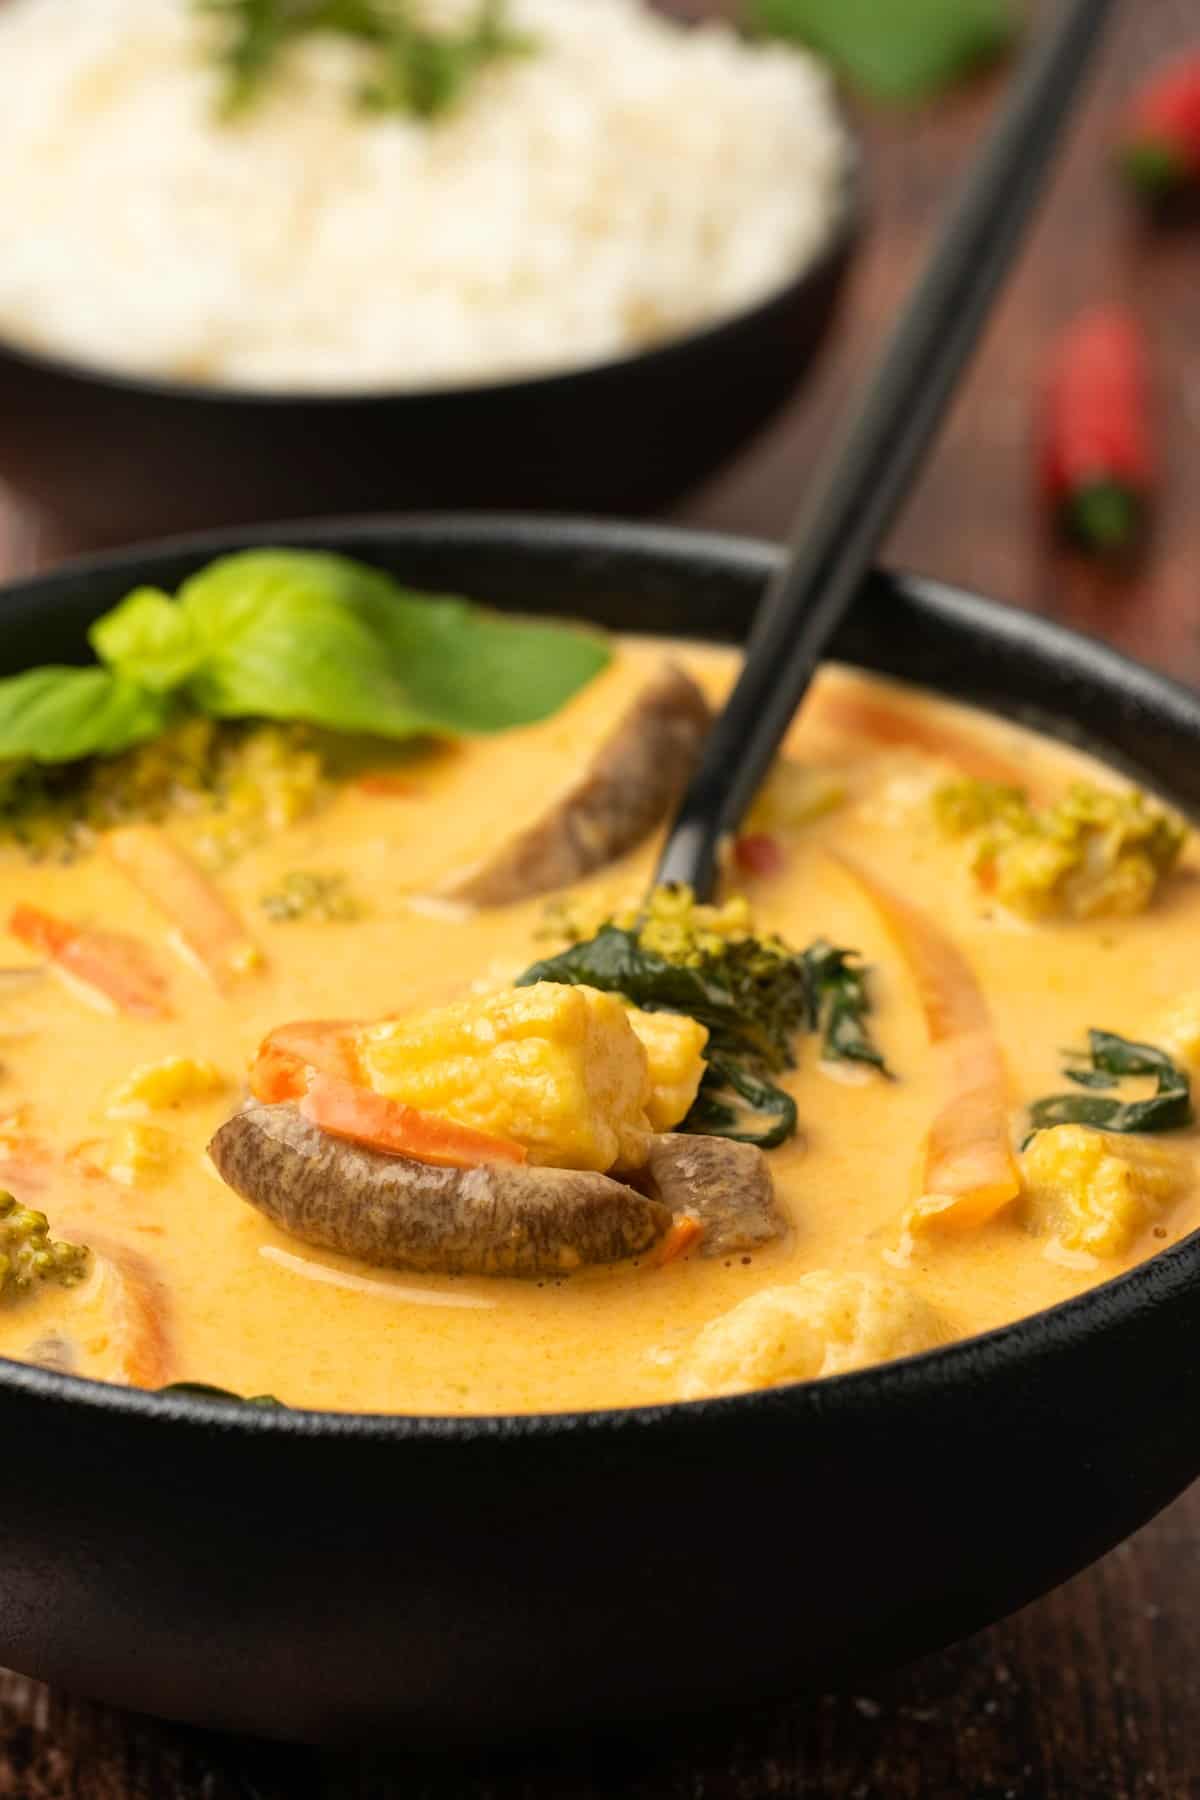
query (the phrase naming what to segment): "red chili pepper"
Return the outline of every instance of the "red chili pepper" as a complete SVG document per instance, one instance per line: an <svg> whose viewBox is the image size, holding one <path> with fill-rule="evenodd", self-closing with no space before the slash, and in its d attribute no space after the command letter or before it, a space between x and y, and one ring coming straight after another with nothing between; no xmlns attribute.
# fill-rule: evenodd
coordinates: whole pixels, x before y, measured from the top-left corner
<svg viewBox="0 0 1200 1800"><path fill-rule="evenodd" d="M1053 348L1048 366L1042 424L1042 478L1046 493L1062 522L1081 543L1100 552L1128 548L1140 535L1154 485L1155 463L1150 422L1149 382L1144 334L1136 319L1123 308L1113 306L1090 309L1064 331Z"/></svg>
<svg viewBox="0 0 1200 1800"><path fill-rule="evenodd" d="M770 876L780 872L785 864L786 858L782 847L776 838L766 833L751 833L738 836L734 843L734 860L739 869L748 874L756 876Z"/></svg>
<svg viewBox="0 0 1200 1800"><path fill-rule="evenodd" d="M1119 146L1120 160L1131 181L1143 194L1156 199L1200 185L1200 51L1191 51L1157 71L1135 96L1122 128Z"/></svg>

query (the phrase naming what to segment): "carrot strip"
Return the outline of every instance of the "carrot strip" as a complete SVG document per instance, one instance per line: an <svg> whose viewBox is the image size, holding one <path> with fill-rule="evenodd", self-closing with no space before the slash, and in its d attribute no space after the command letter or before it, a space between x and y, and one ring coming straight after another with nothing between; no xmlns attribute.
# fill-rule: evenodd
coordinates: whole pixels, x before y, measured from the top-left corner
<svg viewBox="0 0 1200 1800"><path fill-rule="evenodd" d="M182 943L220 985L261 965L261 954L247 934L242 921L211 882L165 834L151 826L128 826L108 833L102 843L119 868L174 926Z"/></svg>
<svg viewBox="0 0 1200 1800"><path fill-rule="evenodd" d="M332 1135L342 1137L377 1150L440 1166L467 1167L498 1163L519 1164L526 1162L526 1149L510 1140L485 1133L388 1099L370 1089L317 1072L309 1080L308 1091L300 1102L300 1112L312 1123Z"/></svg>
<svg viewBox="0 0 1200 1800"><path fill-rule="evenodd" d="M309 1073L316 1071L352 1083L361 1081L361 1073L350 1035L356 1027L353 1021L301 1021L276 1028L263 1040L249 1074L250 1089L256 1099L268 1105L300 1098L307 1092Z"/></svg>
<svg viewBox="0 0 1200 1800"><path fill-rule="evenodd" d="M932 1045L939 1049L945 1064L946 1096L929 1129L915 1175L916 1197L904 1219L909 1232L933 1226L966 1230L983 1224L1019 1194L1020 1177L1009 1134L1006 1071L985 998L963 954L930 918L847 857L839 855L834 859L852 876L874 904L914 978Z"/></svg>
<svg viewBox="0 0 1200 1800"><path fill-rule="evenodd" d="M832 676L815 683L802 712L803 723L880 745L913 749L946 760L969 776L1007 786L1029 787L1030 773L1026 767L981 743L946 720L922 714L920 702L900 696L883 698L861 687L856 680Z"/></svg>
<svg viewBox="0 0 1200 1800"><path fill-rule="evenodd" d="M19 904L9 918L8 929L24 946L37 952L130 1015L158 1019L170 1013L165 998L166 985L144 946L126 934L79 927L31 905Z"/></svg>
<svg viewBox="0 0 1200 1800"><path fill-rule="evenodd" d="M407 777L385 770L363 773L354 784L360 792L369 796L411 798L420 793L419 785Z"/></svg>
<svg viewBox="0 0 1200 1800"><path fill-rule="evenodd" d="M660 1243L656 1258L657 1266L664 1267L686 1255L703 1236L704 1228L700 1220L688 1214L682 1214L675 1217Z"/></svg>
<svg viewBox="0 0 1200 1800"><path fill-rule="evenodd" d="M82 1237L103 1264L106 1282L111 1283L108 1309L112 1330L107 1347L115 1361L111 1372L127 1385L154 1390L172 1379L173 1349L169 1320L169 1300L165 1286L150 1261L137 1252L84 1231ZM109 1374L109 1368L98 1365L93 1372L102 1380Z"/></svg>

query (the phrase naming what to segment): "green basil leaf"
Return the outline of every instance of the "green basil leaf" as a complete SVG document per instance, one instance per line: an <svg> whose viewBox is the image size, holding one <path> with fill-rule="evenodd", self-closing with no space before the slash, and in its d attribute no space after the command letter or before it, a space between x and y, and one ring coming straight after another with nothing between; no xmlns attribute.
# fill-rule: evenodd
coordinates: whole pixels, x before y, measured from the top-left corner
<svg viewBox="0 0 1200 1800"><path fill-rule="evenodd" d="M911 103L932 95L1007 50L1018 32L1020 20L1016 0L750 0L749 20L753 28L767 34L802 41L829 59L841 76L864 93L885 100Z"/></svg>
<svg viewBox="0 0 1200 1800"><path fill-rule="evenodd" d="M555 711L609 660L609 647L599 635L481 612L464 601L418 597L376 571L339 556L273 549L223 558L184 584L179 599L207 653L189 688L196 705L217 716L254 716L307 721L336 731L365 733L395 739L420 734L483 732L532 722Z"/></svg>
<svg viewBox="0 0 1200 1800"><path fill-rule="evenodd" d="M204 653L186 610L160 590L146 587L134 590L119 605L96 622L89 633L89 641L102 663L157 693L169 693L189 679Z"/></svg>
<svg viewBox="0 0 1200 1800"><path fill-rule="evenodd" d="M170 711L167 699L108 669L43 666L0 680L0 761L72 762L95 754L112 755L154 737L164 728Z"/></svg>
<svg viewBox="0 0 1200 1800"><path fill-rule="evenodd" d="M612 650L600 631L498 613L454 597L417 595L396 587L385 599L375 594L359 602L427 713L441 729L457 733L490 733L548 718L609 664Z"/></svg>
<svg viewBox="0 0 1200 1800"><path fill-rule="evenodd" d="M355 594L385 579L344 559L312 553L261 551L225 557L189 579L180 590L179 601L204 649L204 659L189 684L189 695L200 709L214 717L254 717L305 722L341 732L404 738L432 730L433 724L394 672L387 651L355 606Z"/></svg>

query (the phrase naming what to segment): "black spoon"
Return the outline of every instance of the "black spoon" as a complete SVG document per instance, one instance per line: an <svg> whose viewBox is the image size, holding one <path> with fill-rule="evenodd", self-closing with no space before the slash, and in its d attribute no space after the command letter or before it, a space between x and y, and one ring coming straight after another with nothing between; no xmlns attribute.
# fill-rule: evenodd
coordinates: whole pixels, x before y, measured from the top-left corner
<svg viewBox="0 0 1200 1800"><path fill-rule="evenodd" d="M709 898L717 875L719 846L746 813L822 656L853 600L927 450L1021 241L1063 127L1111 7L1111 0L1063 0L1057 15L1032 45L1015 87L940 234L939 241L860 399L812 486L792 533L790 558L768 588L756 617L739 679L709 734L698 769L683 799L660 860L656 882L689 883L700 900Z"/></svg>

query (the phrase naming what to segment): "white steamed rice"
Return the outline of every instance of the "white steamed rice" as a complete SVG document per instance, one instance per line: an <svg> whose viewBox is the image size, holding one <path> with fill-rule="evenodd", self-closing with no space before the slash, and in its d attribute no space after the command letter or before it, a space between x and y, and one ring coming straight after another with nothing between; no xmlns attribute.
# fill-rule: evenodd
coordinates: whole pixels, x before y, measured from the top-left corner
<svg viewBox="0 0 1200 1800"><path fill-rule="evenodd" d="M743 44L723 26L686 30L650 13L640 0L513 0L512 22L537 37L537 53L491 66L453 112L431 125L357 110L350 98L362 52L344 39L314 38L297 46L255 110L232 125L216 120L215 24L182 0L6 0L0 7L0 337L110 369L210 383L279 390L432 386L599 361L747 306L819 254L840 206L848 152L825 73L810 57L786 48Z"/></svg>

